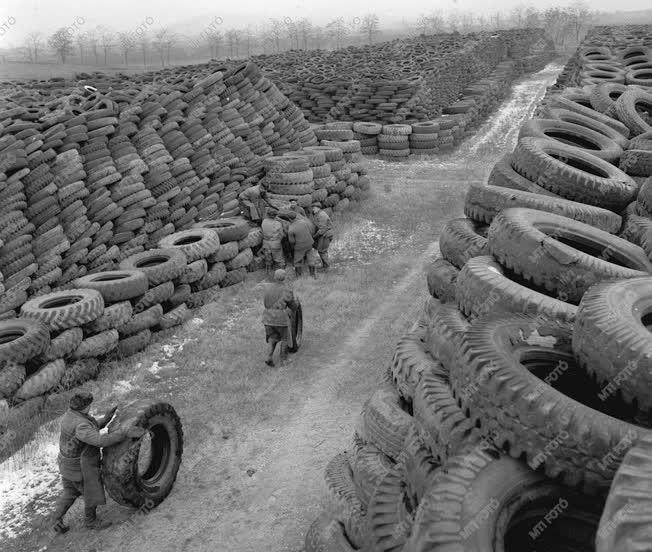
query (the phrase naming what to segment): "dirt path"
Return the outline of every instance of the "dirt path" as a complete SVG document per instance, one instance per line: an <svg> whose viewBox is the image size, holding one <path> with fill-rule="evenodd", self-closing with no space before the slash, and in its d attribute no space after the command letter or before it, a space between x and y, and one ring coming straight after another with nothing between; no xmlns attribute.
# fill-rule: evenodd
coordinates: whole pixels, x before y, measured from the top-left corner
<svg viewBox="0 0 652 552"><path fill-rule="evenodd" d="M104 514L118 524L98 534L79 532L54 539L42 539L37 532L11 542L9 550L46 550L148 551L251 551L301 552L305 530L323 507L323 470L330 457L350 446L354 426L361 406L374 389L388 363L396 340L415 320L427 294L422 267L436 255L439 230L446 220L461 215L463 193L470 182L483 181L493 163L513 146L520 123L529 115L561 67L553 65L515 87L513 94L487 123L454 154L434 160L412 160L403 164L372 161L370 173L375 192L370 201L346 221L346 231L333 242L334 270L319 283L297 284L307 316L305 343L286 368L279 368L276 376L261 377L254 399L273 405L254 416L236 416L233 426L212 415L210 404L199 412L191 392L193 381L202 376L190 366L183 367L187 374L166 375L165 371L155 374L152 392L174 396L185 423L186 445L183 465L173 492L162 506L143 517L111 503ZM226 326L231 333L246 332L257 309L262 286L254 285L225 299L236 312L218 328L212 328L208 317L187 335L200 344L227 338ZM39 487L53 488L54 469L51 462L45 471L52 477ZM201 366L220 357L216 354L194 362ZM27 517L34 504L28 502L19 515ZM361 236L371 239L368 251ZM321 336L310 331L313 326L321 329ZM0 472L0 500L2 496L2 476Z"/></svg>

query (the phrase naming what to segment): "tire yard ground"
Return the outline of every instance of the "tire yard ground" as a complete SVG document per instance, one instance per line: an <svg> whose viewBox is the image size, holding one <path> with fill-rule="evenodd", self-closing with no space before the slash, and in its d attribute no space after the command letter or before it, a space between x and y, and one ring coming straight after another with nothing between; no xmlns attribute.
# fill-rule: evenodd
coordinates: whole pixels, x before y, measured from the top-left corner
<svg viewBox="0 0 652 552"><path fill-rule="evenodd" d="M448 219L461 216L464 194L470 183L483 182L499 157L513 148L521 122L530 116L561 67L553 64L518 84L496 113L452 154L397 163L371 159L368 169L372 184L369 198L335 219L336 237L331 247L332 269L315 281L305 278L293 284L304 310L304 338L302 347L284 367L268 368L263 362L265 354L264 331L260 321L264 283L262 273L250 274L246 282L224 290L182 327L161 334L152 346L119 365L107 365L98 380L87 384L97 397L97 410L142 397L155 397L172 403L184 422L184 458L174 489L164 503L145 516L111 502L99 512L116 525L98 533L81 528L81 503L76 504L69 516L71 532L53 539L44 522L60 485L56 467L57 419L47 424L24 449L0 465L0 550L97 551L250 551L301 552L306 529L325 505L322 471L330 458L350 445L358 413L391 359L396 341L415 321L427 295L424 268L437 254L440 229Z"/></svg>

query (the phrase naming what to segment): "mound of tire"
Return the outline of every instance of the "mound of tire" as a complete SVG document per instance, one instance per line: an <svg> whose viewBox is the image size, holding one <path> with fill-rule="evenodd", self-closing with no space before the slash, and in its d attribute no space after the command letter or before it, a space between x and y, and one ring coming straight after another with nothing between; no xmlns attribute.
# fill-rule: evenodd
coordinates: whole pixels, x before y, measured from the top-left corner
<svg viewBox="0 0 652 552"><path fill-rule="evenodd" d="M537 118L524 124L514 152L497 162L486 185L470 185L463 208L466 217L448 221L440 236L441 256L428 268L427 283L430 294L420 318L398 342L388 368L381 375L382 383L364 405L350 449L332 459L325 472L330 504L308 530L305 550L491 551L496 550L609 550L628 551L652 549L650 514L652 418L652 337L649 318L652 311L652 271L648 199L652 183L649 173L640 180L625 160L629 151L647 151L646 117L647 93L626 84L610 96L616 105L600 111L589 102L602 83L591 83L581 88L548 94ZM604 51L583 46L577 59L605 56Z"/></svg>

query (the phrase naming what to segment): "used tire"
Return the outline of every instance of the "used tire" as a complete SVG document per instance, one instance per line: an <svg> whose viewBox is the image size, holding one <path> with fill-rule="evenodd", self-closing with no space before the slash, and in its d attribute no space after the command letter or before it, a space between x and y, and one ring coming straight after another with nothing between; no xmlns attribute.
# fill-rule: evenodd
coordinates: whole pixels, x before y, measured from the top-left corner
<svg viewBox="0 0 652 552"><path fill-rule="evenodd" d="M120 264L120 269L131 270L139 270L143 272L147 278L150 287L156 286L162 283L176 279L183 273L187 263L185 255L180 250L156 249L150 249L150 250L135 254L123 260Z"/></svg>
<svg viewBox="0 0 652 552"><path fill-rule="evenodd" d="M609 210L557 197L544 196L539 194L509 189L488 185L471 184L466 196L464 210L466 216L480 223L490 224L496 216L502 211L509 208L529 208L561 215L590 225L613 234L619 231L622 224L621 217Z"/></svg>
<svg viewBox="0 0 652 552"><path fill-rule="evenodd" d="M70 364L66 365L65 369L58 386L62 391L72 389L91 379L95 379L99 373L100 369L99 361L95 358L86 358L77 360Z"/></svg>
<svg viewBox="0 0 652 552"><path fill-rule="evenodd" d="M26 374L26 370L24 365L11 361L0 361L0 399L8 399L19 389L25 380Z"/></svg>
<svg viewBox="0 0 652 552"><path fill-rule="evenodd" d="M65 363L63 359L57 359L57 360L46 363L33 374L26 379L19 389L14 393L14 400L24 401L45 394L56 387L60 380L65 370Z"/></svg>
<svg viewBox="0 0 652 552"><path fill-rule="evenodd" d="M329 515L322 514L311 524L306 534L305 541L305 552L355 552L355 549L345 534L345 529L342 523Z"/></svg>
<svg viewBox="0 0 652 552"><path fill-rule="evenodd" d="M623 93L616 102L615 109L618 119L624 123L631 133L632 137L651 131L652 127L649 122L649 116L652 111L652 94L641 89L630 87L630 89ZM648 117L647 121L640 111L646 112Z"/></svg>
<svg viewBox="0 0 652 552"><path fill-rule="evenodd" d="M631 278L646 275L652 268L642 249L622 239L582 223L550 213L528 209L507 209L499 214L490 225L488 236L488 248L493 256L505 267L546 290L557 293L559 299L576 304L590 286L603 280Z"/></svg>
<svg viewBox="0 0 652 552"><path fill-rule="evenodd" d="M427 284L430 295L439 299L443 302L453 302L455 299L455 283L460 270L449 262L442 258L437 258L427 269Z"/></svg>
<svg viewBox="0 0 652 552"><path fill-rule="evenodd" d="M175 291L175 287L172 281L168 281L149 289L145 294L133 301L135 302L133 310L134 314L140 313L154 305L162 303L169 300L173 295Z"/></svg>
<svg viewBox="0 0 652 552"><path fill-rule="evenodd" d="M646 326L648 313L652 304L652 277L644 277L624 281L598 284L590 288L581 300L573 335L573 350L580 364L604 386L602 391L607 395L618 391L626 402L634 404L637 409L647 413L652 410L652 392L650 386L652 378L652 336Z"/></svg>
<svg viewBox="0 0 652 552"><path fill-rule="evenodd" d="M109 433L116 430L123 424L132 423L149 431L149 437L137 439L128 439L110 447L106 447L103 452L102 472L107 492L119 504L153 508L162 502L172 490L181 461L183 449L183 432L181 422L174 408L168 403L145 399L141 399L131 403L120 409L108 427ZM150 458L147 466L139 466L139 455L142 447L150 449L151 454L144 455Z"/></svg>
<svg viewBox="0 0 652 552"><path fill-rule="evenodd" d="M119 327L126 323L133 316L133 309L130 301L123 301L111 305L105 308L102 315L85 326L87 333L93 334L103 332L107 330Z"/></svg>
<svg viewBox="0 0 652 552"><path fill-rule="evenodd" d="M28 300L21 308L21 316L27 318L38 320L43 323L52 331L61 330L84 325L98 318L104 311L104 300L98 291L90 289L72 289L72 290L51 293Z"/></svg>
<svg viewBox="0 0 652 552"><path fill-rule="evenodd" d="M466 218L450 219L444 227L440 236L439 245L443 258L455 266L461 269L468 259L481 255L486 255L488 252L486 235L488 226L476 223L470 219Z"/></svg>
<svg viewBox="0 0 652 552"><path fill-rule="evenodd" d="M513 162L516 170L539 185L565 198L610 209L618 212L635 199L638 187L631 177L609 163L577 148L569 148L554 140L537 138L523 138L518 143L514 153Z"/></svg>
<svg viewBox="0 0 652 552"><path fill-rule="evenodd" d="M118 345L119 335L117 329L110 329L88 337L84 339L76 350L72 354L72 358L77 359L81 359L99 357L107 354L113 350Z"/></svg>
<svg viewBox="0 0 652 552"><path fill-rule="evenodd" d="M358 498L366 508L380 480L387 475L394 465L393 461L375 446L370 444L364 444L360 438L355 435L356 443L356 450L355 454L351 460L351 467L353 480Z"/></svg>
<svg viewBox="0 0 652 552"><path fill-rule="evenodd" d="M119 358L125 358L145 349L151 341L152 337L151 331L149 329L145 329L133 335L120 339L116 348L114 351L115 355Z"/></svg>
<svg viewBox="0 0 652 552"><path fill-rule="evenodd" d="M547 117L581 125L597 132L611 139L624 149L628 144L628 140L626 136L609 126L591 117L565 109L546 109L546 115Z"/></svg>
<svg viewBox="0 0 652 552"><path fill-rule="evenodd" d="M220 243L223 244L234 241L238 241L246 237L250 229L248 224L244 219L234 218L227 218L225 219L212 220L199 222L195 224L195 228L207 228L215 230L218 235Z"/></svg>
<svg viewBox="0 0 652 552"><path fill-rule="evenodd" d="M558 197L552 192L540 186L536 183L515 171L512 165L512 155L504 155L494 166L488 178L488 184L497 187L506 188L544 195Z"/></svg>
<svg viewBox="0 0 652 552"><path fill-rule="evenodd" d="M461 337L469 327L469 322L459 310L455 304L443 304L434 298L430 298L427 303L428 330L425 337L425 346L427 351L440 362L446 375L449 373L456 349L459 345Z"/></svg>
<svg viewBox="0 0 652 552"><path fill-rule="evenodd" d="M87 275L72 281L73 287L93 289L101 293L106 304L128 300L143 294L148 290L148 281L142 271L138 270L124 270L122 271L105 271Z"/></svg>
<svg viewBox="0 0 652 552"><path fill-rule="evenodd" d="M513 458L524 458L532 469L542 468L546 475L589 494L605 492L610 484L620 460L637 437L652 434L650 430L638 425L632 410L617 396L599 399L600 387L576 364L570 345L572 330L571 326L552 321L543 316L510 315L480 320L470 327L464 336L451 372L451 381L454 393L473 424ZM465 391L470 386L478 390L471 398Z"/></svg>
<svg viewBox="0 0 652 552"><path fill-rule="evenodd" d="M13 319L11 320L0 321L0 363L5 362L13 362L21 364L37 356L46 351L50 344L50 334L47 326L38 320L28 319Z"/></svg>
<svg viewBox="0 0 652 552"><path fill-rule="evenodd" d="M577 311L577 307L546 294L544 290L538 290L528 287L527 282L502 267L489 256L482 256L471 259L464 265L457 280L456 291L456 300L461 311L471 319L502 312L509 312L527 314L542 314L554 319L569 322L574 321Z"/></svg>
<svg viewBox="0 0 652 552"><path fill-rule="evenodd" d="M220 241L218 232L214 229L203 227L176 232L161 239L158 244L160 249L178 250L184 254L188 263L205 258L217 252L220 246Z"/></svg>
<svg viewBox="0 0 652 552"><path fill-rule="evenodd" d="M76 327L65 330L55 337L51 339L50 343L46 350L39 356L39 359L45 361L50 361L67 357L72 354L73 351L77 349L83 339L83 332L81 328Z"/></svg>

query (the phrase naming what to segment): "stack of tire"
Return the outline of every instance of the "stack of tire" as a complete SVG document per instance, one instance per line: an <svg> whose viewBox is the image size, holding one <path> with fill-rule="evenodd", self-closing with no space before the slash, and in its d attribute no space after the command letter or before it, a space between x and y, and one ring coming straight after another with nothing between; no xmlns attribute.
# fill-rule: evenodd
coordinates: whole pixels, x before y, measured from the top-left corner
<svg viewBox="0 0 652 552"><path fill-rule="evenodd" d="M411 125L412 131L409 137L410 152L414 155L431 155L439 152L439 139L438 141L439 123L432 121L424 121L426 122L414 123Z"/></svg>
<svg viewBox="0 0 652 552"><path fill-rule="evenodd" d="M320 157L315 158L304 154L300 156L283 155L265 158L265 172L264 185L268 193L268 198L271 203L278 206L289 203L293 199L302 207L309 207L312 201L312 195L315 190L314 179L311 163L322 164Z"/></svg>
<svg viewBox="0 0 652 552"><path fill-rule="evenodd" d="M408 124L384 124L381 132L377 137L380 156L388 159L395 160L406 158L410 156L410 143L409 138L412 132L412 127Z"/></svg>
<svg viewBox="0 0 652 552"><path fill-rule="evenodd" d="M373 155L377 154L379 150L378 143L378 136L382 131L382 125L378 123L369 123L367 122L357 121L353 123L353 139L358 140L361 146L361 153L365 155Z"/></svg>
<svg viewBox="0 0 652 552"><path fill-rule="evenodd" d="M516 150L496 165L486 186L471 185L465 201L465 218L447 222L440 238L441 257L429 267L427 281L430 294L423 316L399 342L384 382L363 407L351 450L335 457L325 468L331 506L309 527L305 550L457 550L485 552L510 543L521 548L553 549L644 550L651 547L647 490L652 484L652 460L650 456L652 395L648 384L652 347L645 306L652 301L652 263L643 249L616 235L640 196L652 183L649 178L639 192L637 182L617 168L629 135L642 135L641 117L632 98L641 92L627 90L615 101L618 121L579 103L576 95L562 96L546 106L559 117L560 105L570 108L573 124L558 117L531 120L522 127Z"/></svg>

